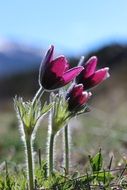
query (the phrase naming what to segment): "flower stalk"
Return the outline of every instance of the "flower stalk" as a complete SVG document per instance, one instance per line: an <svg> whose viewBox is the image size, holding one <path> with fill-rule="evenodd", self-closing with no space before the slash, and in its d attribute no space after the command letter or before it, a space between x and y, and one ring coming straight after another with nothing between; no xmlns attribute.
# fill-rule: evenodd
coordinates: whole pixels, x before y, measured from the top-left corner
<svg viewBox="0 0 127 190"><path fill-rule="evenodd" d="M50 96L50 101L53 102L54 102L52 110L50 111L49 120L49 132L48 137L49 135L48 144L48 158L47 156L48 164L48 175L51 176L53 174L54 170L54 155L55 149L54 147L56 134L60 131L60 129L64 127L67 119L68 114L67 109L67 104L65 100L64 101L64 97L59 94L55 95L53 92Z"/></svg>
<svg viewBox="0 0 127 190"><path fill-rule="evenodd" d="M69 173L69 137L68 130L68 126L67 124L64 128L64 139L65 143L64 141L65 145L65 152L64 156L65 168L65 174L68 175Z"/></svg>
<svg viewBox="0 0 127 190"><path fill-rule="evenodd" d="M40 100L40 99L44 91L41 86L41 88L38 91L33 99L33 101L25 102L24 102L22 98L17 98L17 97L14 99L15 109L17 113L18 118L20 123L20 128L22 135L22 139L25 145L26 158L27 166L27 173L29 186L29 190L34 190L34 162L32 150L32 144L36 134L36 130L38 126L38 124L41 118L51 109L52 105L53 104L47 104L46 101L42 107Z"/></svg>
<svg viewBox="0 0 127 190"><path fill-rule="evenodd" d="M30 135L27 139L26 137L26 159L28 172L28 176L29 186L29 190L34 190L34 172L33 161L32 146L32 139Z"/></svg>
<svg viewBox="0 0 127 190"><path fill-rule="evenodd" d="M33 99L32 102L33 108L34 106L36 101L39 101L42 96L44 92L44 90L42 86L40 86L39 90L38 90Z"/></svg>
<svg viewBox="0 0 127 190"><path fill-rule="evenodd" d="M53 174L54 164L54 141L55 135L52 133L51 132L49 139L50 137L49 142L49 156L48 154L49 158L48 157L49 161L48 160L49 163L48 168L49 166L48 171L49 176Z"/></svg>

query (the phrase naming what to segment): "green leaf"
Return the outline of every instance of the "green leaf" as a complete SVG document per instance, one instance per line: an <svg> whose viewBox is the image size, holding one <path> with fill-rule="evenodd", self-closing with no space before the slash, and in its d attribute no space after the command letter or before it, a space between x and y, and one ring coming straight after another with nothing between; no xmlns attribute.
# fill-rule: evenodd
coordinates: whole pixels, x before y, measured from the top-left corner
<svg viewBox="0 0 127 190"><path fill-rule="evenodd" d="M70 118L68 117L69 115L68 108L67 110L68 105L65 99L62 95L58 94L55 96L53 108L51 115L52 113L52 126L53 132L54 134L58 132L66 123Z"/></svg>
<svg viewBox="0 0 127 190"><path fill-rule="evenodd" d="M100 149L99 153L98 153L93 157L89 156L89 159L91 167L93 172L97 172L101 170L102 169L103 159L101 154L101 150Z"/></svg>
<svg viewBox="0 0 127 190"><path fill-rule="evenodd" d="M53 106L54 103L47 104L47 103L46 101L41 111L41 115L45 114L50 111Z"/></svg>
<svg viewBox="0 0 127 190"><path fill-rule="evenodd" d="M108 184L114 179L114 176L110 173L112 172L106 171L102 171L99 173L93 175L96 177L97 177L97 181L102 182L105 184L109 183Z"/></svg>

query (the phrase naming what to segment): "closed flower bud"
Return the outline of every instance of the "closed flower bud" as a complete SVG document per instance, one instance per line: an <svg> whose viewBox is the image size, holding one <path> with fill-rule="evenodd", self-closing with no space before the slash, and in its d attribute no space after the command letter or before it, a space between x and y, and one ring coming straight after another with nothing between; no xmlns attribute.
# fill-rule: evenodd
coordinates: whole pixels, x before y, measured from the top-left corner
<svg viewBox="0 0 127 190"><path fill-rule="evenodd" d="M77 85L75 84L68 92L66 98L68 101L68 110L71 111L79 111L83 109L86 104L88 100L91 96L92 95L91 92L83 91L83 85L81 84Z"/></svg>

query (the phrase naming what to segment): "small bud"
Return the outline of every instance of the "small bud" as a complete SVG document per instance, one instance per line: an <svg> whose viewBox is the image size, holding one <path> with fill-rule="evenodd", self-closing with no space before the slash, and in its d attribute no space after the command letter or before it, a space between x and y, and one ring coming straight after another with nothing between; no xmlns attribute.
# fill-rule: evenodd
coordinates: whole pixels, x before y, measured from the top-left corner
<svg viewBox="0 0 127 190"><path fill-rule="evenodd" d="M83 85L81 84L77 85L75 84L74 86L70 88L67 94L66 98L68 101L68 110L71 112L75 111L76 112L81 111L84 107L91 96L92 95L91 92L83 91Z"/></svg>

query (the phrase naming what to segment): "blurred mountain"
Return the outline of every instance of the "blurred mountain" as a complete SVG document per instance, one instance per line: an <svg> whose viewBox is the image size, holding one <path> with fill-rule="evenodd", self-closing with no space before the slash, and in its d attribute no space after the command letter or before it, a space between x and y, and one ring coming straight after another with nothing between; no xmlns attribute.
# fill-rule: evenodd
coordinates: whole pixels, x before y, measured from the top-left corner
<svg viewBox="0 0 127 190"><path fill-rule="evenodd" d="M96 55L98 57L99 63L98 67L103 67L107 66L111 68L109 69L113 69L121 67L126 67L127 69L127 44L117 44L119 43L115 44L116 43L108 45L102 47L97 50L90 52L86 55L86 60L90 57L94 55Z"/></svg>
<svg viewBox="0 0 127 190"><path fill-rule="evenodd" d="M28 71L29 70L33 70L33 69L38 67L41 61L42 57L42 53L39 49L32 47L31 47L27 45L21 44L3 39L0 39L0 78L1 78L5 77L10 76L13 74L15 74Z"/></svg>

